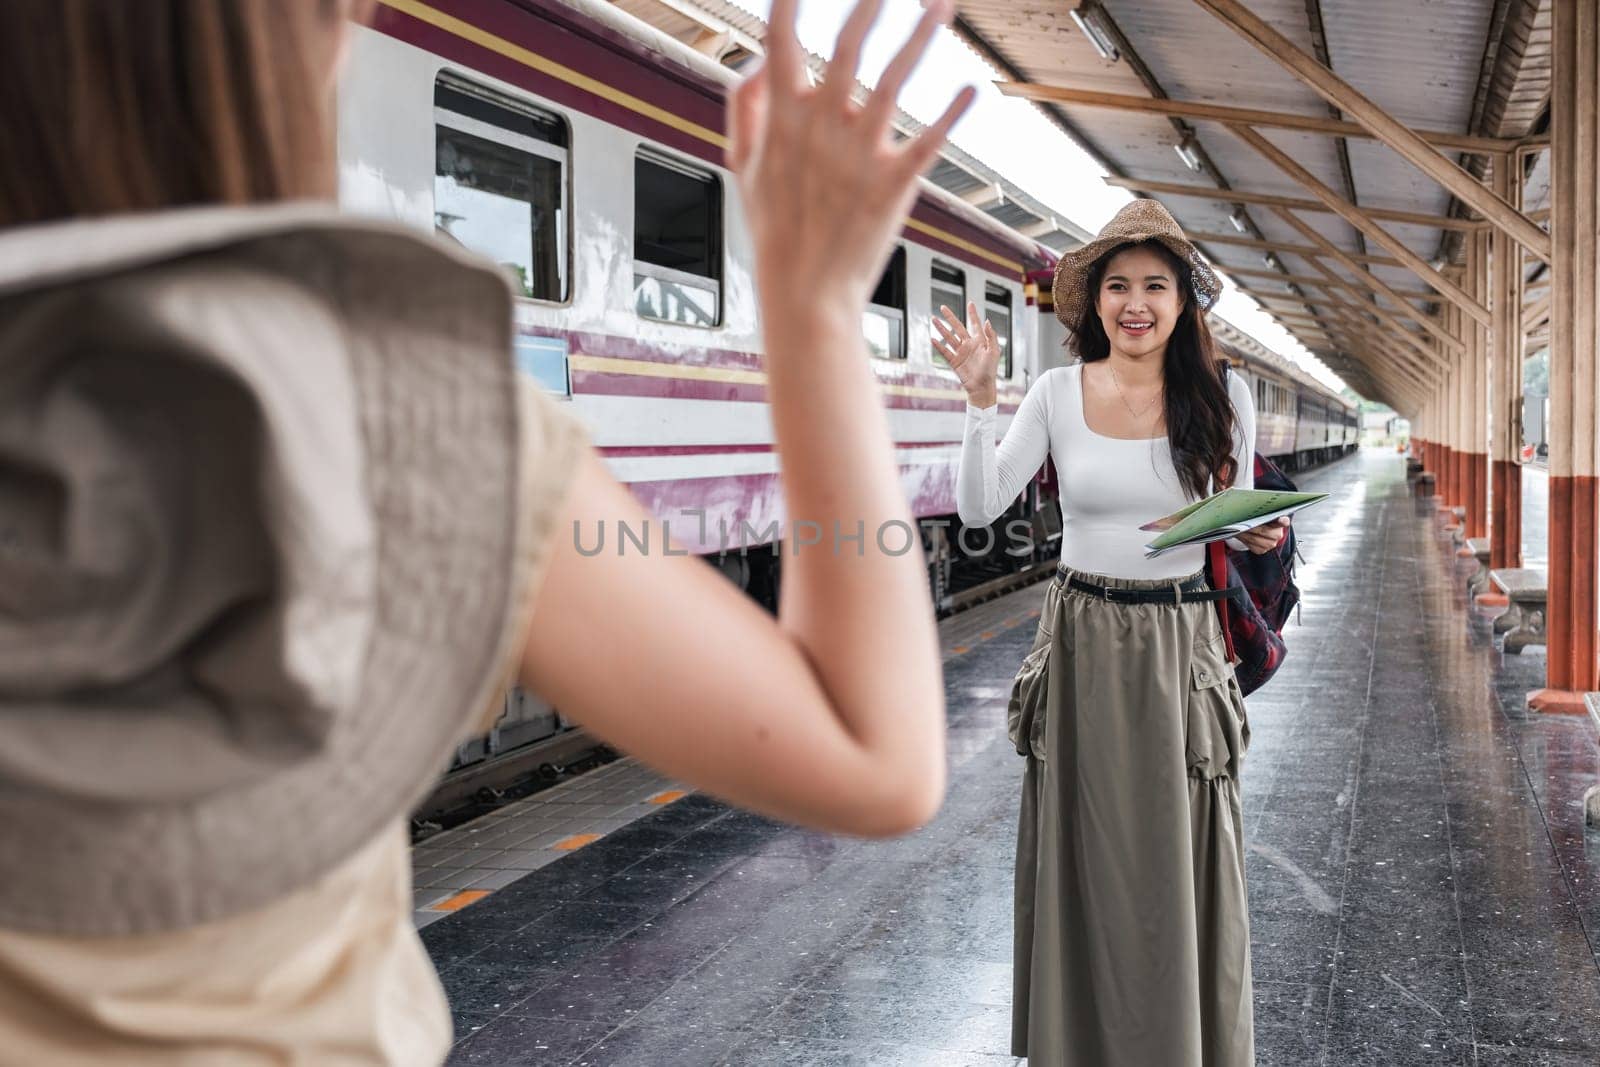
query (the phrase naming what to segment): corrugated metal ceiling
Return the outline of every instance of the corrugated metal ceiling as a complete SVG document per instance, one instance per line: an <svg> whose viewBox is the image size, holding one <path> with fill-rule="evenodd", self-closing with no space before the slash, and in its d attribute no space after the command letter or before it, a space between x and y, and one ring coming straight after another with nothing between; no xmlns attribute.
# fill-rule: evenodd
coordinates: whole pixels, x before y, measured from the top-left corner
<svg viewBox="0 0 1600 1067"><path fill-rule="evenodd" d="M1548 36L1547 0L1248 0L1248 8L1310 56L1324 43L1330 66L1343 79L1412 129L1524 137L1538 116L1539 79L1548 87ZM961 28L980 52L990 51L1027 81L1083 89L1330 117L1325 100L1192 0L1101 0L1101 21L1124 47L1117 63L1103 60L1069 15L1079 0L957 0ZM1168 118L1056 103L1068 124L1113 172L1132 179L1234 188L1305 198L1306 191L1218 123L1194 122L1191 128L1210 166L1203 174L1189 169L1174 151L1181 129ZM1451 211L1453 197L1379 142L1351 137L1346 142L1356 204L1438 215ZM1339 195L1349 195L1335 137L1264 129L1263 134ZM1232 234L1229 202L1170 195L1161 197L1189 232ZM1444 231L1437 227L1385 223L1385 229L1425 260L1437 255ZM1355 229L1332 213L1303 213L1302 218L1337 246L1352 253L1361 250ZM1303 244L1304 240L1264 206L1246 208L1252 226L1270 241ZM1212 243L1206 250L1222 268L1262 269L1261 252ZM1416 277L1401 268L1375 267L1375 273L1396 288L1418 289ZM1315 275L1312 265L1285 253L1283 261L1293 275ZM1284 286L1252 280L1259 291L1282 294ZM1490 129L1468 130L1476 113ZM1498 12L1500 33L1489 33ZM1325 39L1316 39L1317 14Z"/></svg>

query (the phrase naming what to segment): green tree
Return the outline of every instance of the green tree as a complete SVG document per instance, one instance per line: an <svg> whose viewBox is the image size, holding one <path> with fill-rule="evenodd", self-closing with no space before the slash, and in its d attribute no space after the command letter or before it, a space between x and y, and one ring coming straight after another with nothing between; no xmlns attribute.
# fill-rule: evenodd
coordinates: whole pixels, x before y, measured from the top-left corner
<svg viewBox="0 0 1600 1067"><path fill-rule="evenodd" d="M1549 375L1548 352L1542 352L1538 355L1525 360L1523 370L1523 393L1528 396L1549 396Z"/></svg>

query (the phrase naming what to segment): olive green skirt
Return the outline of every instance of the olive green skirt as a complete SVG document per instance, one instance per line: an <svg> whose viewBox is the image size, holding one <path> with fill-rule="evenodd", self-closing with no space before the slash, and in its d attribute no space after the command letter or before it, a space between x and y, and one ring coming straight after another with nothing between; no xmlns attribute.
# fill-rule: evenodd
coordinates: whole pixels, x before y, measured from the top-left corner
<svg viewBox="0 0 1600 1067"><path fill-rule="evenodd" d="M1035 642L1014 682L1009 711L1010 738L1026 758L1016 865L1013 1054L1029 1057L1030 1067L1246 1067L1254 1063L1249 934L1238 770L1249 739L1243 699L1226 654L1214 603L1121 605L1065 588L1059 576L1049 584ZM1122 589L1170 589L1173 583L1079 575L1085 580Z"/></svg>

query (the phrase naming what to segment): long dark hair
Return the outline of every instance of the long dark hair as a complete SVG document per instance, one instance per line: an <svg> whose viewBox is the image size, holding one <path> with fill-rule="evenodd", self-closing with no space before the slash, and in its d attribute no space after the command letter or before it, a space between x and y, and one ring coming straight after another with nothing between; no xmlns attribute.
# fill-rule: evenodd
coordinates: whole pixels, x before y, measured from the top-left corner
<svg viewBox="0 0 1600 1067"><path fill-rule="evenodd" d="M1190 268L1159 241L1119 244L1096 260L1087 274L1088 300L1069 344L1084 364L1104 360L1110 355L1110 342L1099 317L1096 299L1110 258L1134 247L1154 250L1172 269L1185 303L1166 347L1163 369L1165 419L1173 463L1184 489L1192 499L1204 497L1213 479L1218 490L1232 485L1237 472L1232 454L1235 423L1233 407L1224 384L1213 341L1197 302Z"/></svg>
<svg viewBox="0 0 1600 1067"><path fill-rule="evenodd" d="M141 0L137 4L100 0L3 0L0 4L0 228L69 217L152 210L190 204L244 203L296 198L332 198L335 188L331 74L341 18L366 18L373 0Z"/></svg>

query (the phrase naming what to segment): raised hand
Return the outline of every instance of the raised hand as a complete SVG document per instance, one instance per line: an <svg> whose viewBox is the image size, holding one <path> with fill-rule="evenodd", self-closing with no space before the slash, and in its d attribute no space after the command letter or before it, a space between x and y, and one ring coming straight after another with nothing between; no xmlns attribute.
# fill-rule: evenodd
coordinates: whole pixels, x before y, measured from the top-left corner
<svg viewBox="0 0 1600 1067"><path fill-rule="evenodd" d="M967 324L963 323L948 306L940 305L940 314L932 320L938 336L934 338L934 345L957 375L972 404L978 407L992 407L997 401L996 374L1001 354L1000 345L992 325L985 319L980 319L975 303L969 302L967 308Z"/></svg>
<svg viewBox="0 0 1600 1067"><path fill-rule="evenodd" d="M793 31L797 0L775 0L771 10L765 66L734 91L730 103L731 142L726 161L736 177L756 247L757 282L769 299L764 309L769 332L789 324L771 321L805 305L826 307L857 321L916 195L916 178L931 164L950 130L974 98L972 87L962 88L937 122L908 142L894 143L890 129L896 98L936 32L951 16L951 0L932 0L910 38L884 72L875 91L859 106L851 97L862 47L884 0L861 0L843 27L824 78L814 88L806 82L805 55Z"/></svg>

